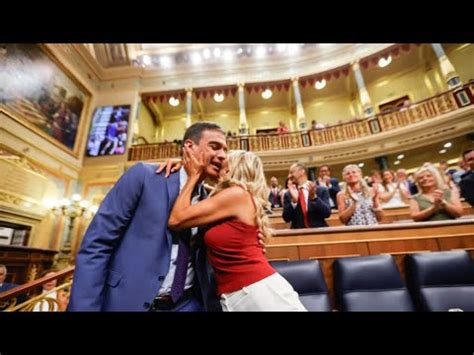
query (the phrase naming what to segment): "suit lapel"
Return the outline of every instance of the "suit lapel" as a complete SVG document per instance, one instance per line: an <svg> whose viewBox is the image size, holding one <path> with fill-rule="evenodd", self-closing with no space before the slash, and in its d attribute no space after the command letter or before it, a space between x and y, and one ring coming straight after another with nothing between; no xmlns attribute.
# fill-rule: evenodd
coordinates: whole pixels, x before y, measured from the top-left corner
<svg viewBox="0 0 474 355"><path fill-rule="evenodd" d="M170 175L166 180L168 193L168 211L170 214L173 205L176 200L179 193L179 188L180 182L179 178L180 176L179 171L175 173Z"/></svg>

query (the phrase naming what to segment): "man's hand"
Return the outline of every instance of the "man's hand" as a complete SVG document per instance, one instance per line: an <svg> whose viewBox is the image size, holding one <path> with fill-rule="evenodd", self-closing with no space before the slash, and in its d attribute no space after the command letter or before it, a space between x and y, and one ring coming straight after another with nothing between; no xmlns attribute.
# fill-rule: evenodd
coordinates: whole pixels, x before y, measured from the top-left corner
<svg viewBox="0 0 474 355"><path fill-rule="evenodd" d="M317 196L316 195L316 185L313 181L309 181L307 182L307 186L309 193L309 198L310 200L314 200Z"/></svg>
<svg viewBox="0 0 474 355"><path fill-rule="evenodd" d="M180 159L167 159L164 164L160 164L157 170L156 169L156 174L160 174L162 171L166 169L165 175L166 179L170 174L171 173L176 171L180 169L182 165L182 160Z"/></svg>
<svg viewBox="0 0 474 355"><path fill-rule="evenodd" d="M290 194L291 200L293 203L297 203L298 201L298 191L296 185L292 182L294 181L289 180L288 183L288 190Z"/></svg>

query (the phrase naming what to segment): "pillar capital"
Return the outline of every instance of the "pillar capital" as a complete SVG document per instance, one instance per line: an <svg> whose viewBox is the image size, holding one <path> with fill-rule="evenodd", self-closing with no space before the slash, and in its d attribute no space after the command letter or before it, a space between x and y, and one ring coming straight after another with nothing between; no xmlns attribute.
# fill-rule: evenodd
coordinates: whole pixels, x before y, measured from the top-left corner
<svg viewBox="0 0 474 355"><path fill-rule="evenodd" d="M240 83L237 83L237 87L240 88L242 87L242 89L245 85L246 84L242 82L238 82Z"/></svg>

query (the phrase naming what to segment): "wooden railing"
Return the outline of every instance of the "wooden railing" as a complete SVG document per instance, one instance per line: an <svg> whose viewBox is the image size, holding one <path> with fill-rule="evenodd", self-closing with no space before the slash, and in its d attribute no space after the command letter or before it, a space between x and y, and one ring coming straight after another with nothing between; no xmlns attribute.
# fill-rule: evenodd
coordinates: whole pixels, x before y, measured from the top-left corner
<svg viewBox="0 0 474 355"><path fill-rule="evenodd" d="M266 151L296 149L305 147L323 145L356 139L404 127L417 122L428 120L446 113L474 104L474 83L470 82L462 87L448 91L427 99L418 102L404 108L383 112L367 118L359 119L318 130L298 131L280 135L274 134L240 136L226 139L229 149L241 149L259 152ZM180 146L175 143L159 143L132 146L129 150L129 161L150 160L164 159L179 156Z"/></svg>
<svg viewBox="0 0 474 355"><path fill-rule="evenodd" d="M56 309L63 311L60 302L54 299L50 299L46 294L35 295L38 289L38 287L53 280L64 280L60 285L49 291L52 292L63 290L65 292L64 297L67 299L72 281L72 276L76 267L70 266L49 276L45 276L41 278L16 287L7 291L0 293L0 303L6 312L23 311L23 312L32 311L35 306L38 302L46 302L48 306L47 310L53 311L56 305ZM27 295L29 299L24 302L17 304L18 297L23 295Z"/></svg>

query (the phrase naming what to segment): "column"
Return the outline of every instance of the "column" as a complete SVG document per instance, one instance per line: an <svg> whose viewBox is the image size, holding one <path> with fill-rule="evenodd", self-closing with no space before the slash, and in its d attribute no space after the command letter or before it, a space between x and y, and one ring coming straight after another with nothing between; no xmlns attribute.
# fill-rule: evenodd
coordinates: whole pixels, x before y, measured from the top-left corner
<svg viewBox="0 0 474 355"><path fill-rule="evenodd" d="M372 105L370 97L366 88L365 84L360 68L358 61L352 62L352 70L355 76L355 79L358 87L360 100L363 109L364 117L370 116L374 114L374 109Z"/></svg>
<svg viewBox="0 0 474 355"><path fill-rule="evenodd" d="M238 86L239 108L240 115L239 116L239 134L242 136L247 136L249 132L246 114L245 110L244 85L244 83L238 83L237 86Z"/></svg>
<svg viewBox="0 0 474 355"><path fill-rule="evenodd" d="M192 105L192 88L186 88L186 108L185 127L187 128L191 126Z"/></svg>
<svg viewBox="0 0 474 355"><path fill-rule="evenodd" d="M461 80L454 67L446 55L443 48L441 44L437 43L433 43L432 46L435 53L438 59L440 66L441 71L444 78L447 84L449 89L455 88L461 86L462 84Z"/></svg>
<svg viewBox="0 0 474 355"><path fill-rule="evenodd" d="M297 125L299 130L306 130L306 126L307 127L305 114L302 102L301 95L299 88L299 84L297 76L296 78L291 78L294 92L295 101L296 105L296 111Z"/></svg>

